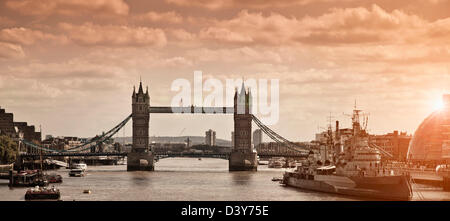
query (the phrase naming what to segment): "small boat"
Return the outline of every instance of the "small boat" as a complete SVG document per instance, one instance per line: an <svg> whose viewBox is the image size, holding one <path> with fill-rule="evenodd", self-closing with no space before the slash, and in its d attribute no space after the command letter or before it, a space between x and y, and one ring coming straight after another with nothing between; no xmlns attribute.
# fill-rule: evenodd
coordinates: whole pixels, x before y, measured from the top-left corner
<svg viewBox="0 0 450 221"><path fill-rule="evenodd" d="M86 189L82 191L84 192L83 193L87 194L91 194L91 190L87 189Z"/></svg>
<svg viewBox="0 0 450 221"><path fill-rule="evenodd" d="M283 166L283 162L279 159L276 159L269 161L268 166L268 168L282 168Z"/></svg>
<svg viewBox="0 0 450 221"><path fill-rule="evenodd" d="M35 186L34 188L27 190L26 194L25 195L25 200L60 200L60 191L53 186L50 188Z"/></svg>
<svg viewBox="0 0 450 221"><path fill-rule="evenodd" d="M272 181L276 182L274 181L283 181L283 178L275 177L273 177L272 180Z"/></svg>
<svg viewBox="0 0 450 221"><path fill-rule="evenodd" d="M46 179L47 179L49 183L60 183L64 182L62 180L62 176L57 174L48 174L50 175L46 175Z"/></svg>
<svg viewBox="0 0 450 221"><path fill-rule="evenodd" d="M69 176L74 177L80 177L85 176L85 171L82 169L72 169L71 171L70 169Z"/></svg>
<svg viewBox="0 0 450 221"><path fill-rule="evenodd" d="M82 169L84 171L88 170L87 169L87 165L84 163L74 163L71 167L71 169Z"/></svg>
<svg viewBox="0 0 450 221"><path fill-rule="evenodd" d="M288 161L287 163L286 161L285 168L296 168L296 162L294 161Z"/></svg>
<svg viewBox="0 0 450 221"><path fill-rule="evenodd" d="M269 161L264 160L260 160L259 162L258 160L258 165L268 165L269 163Z"/></svg>

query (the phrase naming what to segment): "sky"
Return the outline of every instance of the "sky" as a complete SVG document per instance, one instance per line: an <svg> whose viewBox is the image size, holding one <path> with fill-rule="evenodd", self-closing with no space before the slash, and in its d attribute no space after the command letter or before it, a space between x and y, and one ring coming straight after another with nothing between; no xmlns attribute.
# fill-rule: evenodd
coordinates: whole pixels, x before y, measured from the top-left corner
<svg viewBox="0 0 450 221"><path fill-rule="evenodd" d="M131 113L131 98L133 86L138 84L141 76L144 87L148 86L152 106L169 106L177 92L171 90L172 81L183 79L193 82L195 70L202 70L204 79L218 79L223 82L227 79L279 79L279 122L269 127L292 141L312 140L317 132L327 127L328 119L339 120L343 127L350 126L349 115L356 101L358 108L369 114L368 131L374 134L382 134L397 130L413 133L423 119L434 110L444 94L450 92L450 0L338 0L163 0L141 1L131 0L0 0L0 106L13 113L16 121L26 121L30 124L41 125L43 134L90 137L110 129ZM218 138L230 140L233 123L232 115L185 115L151 114L149 135L164 136L194 135L203 136L208 129L216 130ZM130 124L119 135L131 136Z"/></svg>

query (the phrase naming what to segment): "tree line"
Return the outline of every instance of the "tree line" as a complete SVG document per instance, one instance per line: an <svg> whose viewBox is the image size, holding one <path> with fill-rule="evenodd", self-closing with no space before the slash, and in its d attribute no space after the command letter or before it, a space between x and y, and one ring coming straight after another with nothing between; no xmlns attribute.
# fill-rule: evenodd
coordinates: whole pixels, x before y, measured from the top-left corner
<svg viewBox="0 0 450 221"><path fill-rule="evenodd" d="M7 136L3 135L1 135L0 138L0 164L8 164L13 163L16 159L18 151L18 144L14 140Z"/></svg>

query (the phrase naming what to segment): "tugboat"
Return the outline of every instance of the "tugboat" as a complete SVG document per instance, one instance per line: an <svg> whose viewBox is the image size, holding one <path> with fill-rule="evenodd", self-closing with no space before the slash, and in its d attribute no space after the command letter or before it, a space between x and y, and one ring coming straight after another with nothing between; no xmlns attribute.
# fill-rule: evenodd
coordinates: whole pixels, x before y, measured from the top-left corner
<svg viewBox="0 0 450 221"><path fill-rule="evenodd" d="M352 118L353 133L346 143L344 149L342 145L336 155L337 160L333 166L330 161L328 165L322 165L322 163L314 158L314 154L311 150L306 165L297 166L296 170L291 172L285 172L282 183L288 186L317 191L347 195L375 199L373 198L388 200L411 200L413 195L410 175L406 173L396 173L395 171L384 168L381 161L381 153L378 149L370 147L368 140L368 135L364 128L362 130L359 121L359 114L361 110L354 109Z"/></svg>
<svg viewBox="0 0 450 221"><path fill-rule="evenodd" d="M53 186L51 187L53 188L48 188L44 187L42 188L38 186L28 190L27 191L25 195L25 200L60 200L60 191Z"/></svg>

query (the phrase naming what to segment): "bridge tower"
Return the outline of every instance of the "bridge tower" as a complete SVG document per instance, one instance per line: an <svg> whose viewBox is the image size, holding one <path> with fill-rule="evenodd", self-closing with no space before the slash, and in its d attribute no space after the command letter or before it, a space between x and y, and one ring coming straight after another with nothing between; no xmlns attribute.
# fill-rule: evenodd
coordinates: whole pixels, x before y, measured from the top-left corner
<svg viewBox="0 0 450 221"><path fill-rule="evenodd" d="M132 115L133 127L132 131L133 137L133 141L131 152L127 156L127 171L154 171L154 156L149 147L149 120L150 116L149 112L150 102L150 98L148 92L148 86L145 94L143 91L142 82L140 82L138 93L136 93L135 88L133 89L132 100Z"/></svg>
<svg viewBox="0 0 450 221"><path fill-rule="evenodd" d="M239 95L236 89L234 99L234 143L233 148L230 155L229 162L229 171L256 171L258 163L257 162L257 154L252 145L251 139L252 131L252 98L250 90L249 88L246 92L244 83L243 82Z"/></svg>

